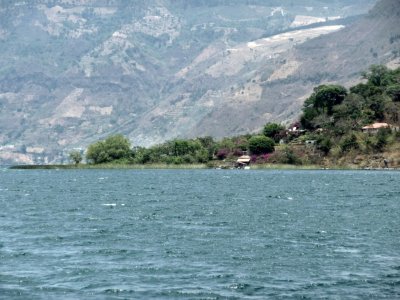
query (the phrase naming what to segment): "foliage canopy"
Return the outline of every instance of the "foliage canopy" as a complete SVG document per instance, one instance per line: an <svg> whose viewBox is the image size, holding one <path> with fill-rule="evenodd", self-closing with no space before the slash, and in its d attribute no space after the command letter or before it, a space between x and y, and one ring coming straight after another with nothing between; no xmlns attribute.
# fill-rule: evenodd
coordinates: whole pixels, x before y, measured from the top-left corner
<svg viewBox="0 0 400 300"><path fill-rule="evenodd" d="M249 149L252 154L257 154L255 155L262 154L270 153L274 152L274 148L275 144L274 140L270 138L265 136L260 135L258 136L254 136L249 139Z"/></svg>
<svg viewBox="0 0 400 300"><path fill-rule="evenodd" d="M76 150L74 150L69 153L69 157L72 162L74 162L74 164L78 165L83 159L83 157L80 151Z"/></svg>
<svg viewBox="0 0 400 300"><path fill-rule="evenodd" d="M275 123L268 123L264 126L263 130L263 134L267 137L274 139L275 142L279 142L280 138L281 138L280 133L285 130L285 127L279 124Z"/></svg>
<svg viewBox="0 0 400 300"><path fill-rule="evenodd" d="M131 146L130 142L127 138L120 134L111 136L102 141L99 141L89 146L86 154L87 160L96 164L106 163L126 159L124 160L129 160L132 156Z"/></svg>

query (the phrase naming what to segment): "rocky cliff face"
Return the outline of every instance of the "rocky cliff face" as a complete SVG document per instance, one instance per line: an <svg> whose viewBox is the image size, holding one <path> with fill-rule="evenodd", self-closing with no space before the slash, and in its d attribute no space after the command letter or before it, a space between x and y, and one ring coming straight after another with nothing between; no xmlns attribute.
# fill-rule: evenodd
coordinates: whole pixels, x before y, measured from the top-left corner
<svg viewBox="0 0 400 300"><path fill-rule="evenodd" d="M30 163L36 160L50 162L60 160L63 150L80 147L113 133L122 133L129 136L134 145L149 145L177 137L208 135L218 137L255 131L268 121L289 122L298 115L302 102L315 84L327 81L347 82L356 79L360 71L372 63L384 63L395 60L399 43L398 5L393 7L394 0L385 0L367 17L356 20L352 16L367 12L376 1L309 1L213 0L201 1L157 0L128 2L120 0L35 0L37 1L3 2L0 7L0 160Z"/></svg>

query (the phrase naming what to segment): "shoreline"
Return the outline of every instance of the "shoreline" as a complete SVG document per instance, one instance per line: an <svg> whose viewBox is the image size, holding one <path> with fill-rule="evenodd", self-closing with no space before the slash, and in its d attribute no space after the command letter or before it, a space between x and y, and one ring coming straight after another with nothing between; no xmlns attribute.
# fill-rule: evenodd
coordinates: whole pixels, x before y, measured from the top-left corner
<svg viewBox="0 0 400 300"><path fill-rule="evenodd" d="M9 166L8 169L17 170L97 170L152 170L203 170L210 169L237 170L239 169L225 168L218 168L204 164L185 164L181 165L157 164L146 164L142 165L134 164L100 164L98 165L84 164L78 165L17 165ZM251 165L251 170L322 170L331 171L335 170L372 171L400 171L400 168L359 168L352 166L338 166L326 167L318 165L297 165L275 164L262 164L258 165Z"/></svg>
<svg viewBox="0 0 400 300"><path fill-rule="evenodd" d="M113 169L130 169L134 170L149 169L210 169L205 165L200 164L190 165L178 165L156 164L141 165L133 164L100 164L96 165L86 164L80 164L78 165L16 165L9 167L9 169L24 170L74 170L103 169L107 170L108 169L112 170Z"/></svg>

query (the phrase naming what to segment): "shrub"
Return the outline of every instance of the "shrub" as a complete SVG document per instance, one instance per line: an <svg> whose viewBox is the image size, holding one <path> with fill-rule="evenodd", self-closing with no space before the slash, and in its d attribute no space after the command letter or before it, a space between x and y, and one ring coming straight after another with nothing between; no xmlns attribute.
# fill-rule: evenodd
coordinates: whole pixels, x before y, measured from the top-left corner
<svg viewBox="0 0 400 300"><path fill-rule="evenodd" d="M256 155L275 152L274 151L275 142L272 139L265 136L254 136L250 138L249 143L249 149L251 153Z"/></svg>
<svg viewBox="0 0 400 300"><path fill-rule="evenodd" d="M218 150L216 155L219 160L223 160L224 159L228 156L230 152L229 149L220 149Z"/></svg>
<svg viewBox="0 0 400 300"><path fill-rule="evenodd" d="M285 147L283 151L283 154L281 163L296 165L301 165L302 163L300 158L295 153L293 149L289 147Z"/></svg>
<svg viewBox="0 0 400 300"><path fill-rule="evenodd" d="M400 102L400 84L394 84L389 86L388 86L386 90L386 93L390 96L392 100L396 102Z"/></svg>
<svg viewBox="0 0 400 300"><path fill-rule="evenodd" d="M351 134L346 136L342 138L341 143L340 141L340 146L343 152L346 152L352 149L358 149L359 147L358 143L357 142L357 138L354 133Z"/></svg>
<svg viewBox="0 0 400 300"><path fill-rule="evenodd" d="M99 141L89 146L86 157L90 161L96 164L112 162L117 160L124 159L130 159L132 156L131 146L128 139L121 135L115 135L109 137L103 141Z"/></svg>
<svg viewBox="0 0 400 300"><path fill-rule="evenodd" d="M268 123L264 126L263 130L263 134L267 137L274 139L274 140L277 144L281 138L281 132L285 130L285 127L279 124L275 123Z"/></svg>
<svg viewBox="0 0 400 300"><path fill-rule="evenodd" d="M326 156L328 154L332 146L332 143L329 137L324 137L317 141L317 148L323 152Z"/></svg>
<svg viewBox="0 0 400 300"><path fill-rule="evenodd" d="M383 128L379 130L376 137L376 141L375 150L380 151L382 151L384 148L388 143L388 138L391 133L391 130L387 128Z"/></svg>
<svg viewBox="0 0 400 300"><path fill-rule="evenodd" d="M78 165L82 160L83 158L81 152L76 150L74 150L70 152L69 155L70 160L74 162L74 164Z"/></svg>

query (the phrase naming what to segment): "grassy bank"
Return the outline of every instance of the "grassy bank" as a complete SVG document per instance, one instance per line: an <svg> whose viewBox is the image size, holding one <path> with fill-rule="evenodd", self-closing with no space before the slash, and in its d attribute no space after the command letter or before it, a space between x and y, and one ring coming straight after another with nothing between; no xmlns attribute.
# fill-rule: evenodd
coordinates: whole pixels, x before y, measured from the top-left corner
<svg viewBox="0 0 400 300"><path fill-rule="evenodd" d="M182 165L164 164L105 164L94 165L92 164L80 164L78 165L21 165L11 166L10 169L25 170L79 170L96 169L113 170L111 169L120 170L126 169L137 170L184 170L207 169L215 169L216 167L203 164L186 164ZM361 167L350 164L348 165L332 165L328 166L314 165L301 165L279 164L251 164L251 170L385 170L381 167ZM223 169L230 169L230 166L223 166ZM397 168L389 168L392 170L400 170Z"/></svg>
<svg viewBox="0 0 400 300"><path fill-rule="evenodd" d="M78 165L18 165L10 167L10 169L35 170L73 170L96 169L156 169L207 169L208 167L203 164L187 164L183 165L163 164L95 164L80 164Z"/></svg>

